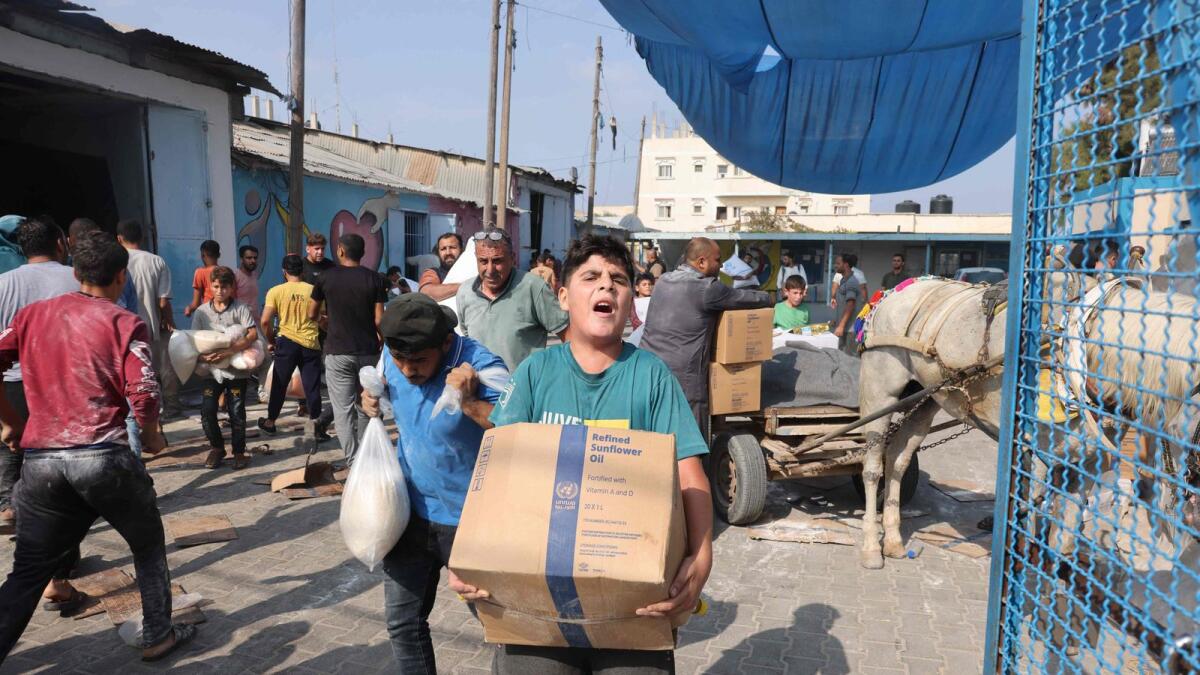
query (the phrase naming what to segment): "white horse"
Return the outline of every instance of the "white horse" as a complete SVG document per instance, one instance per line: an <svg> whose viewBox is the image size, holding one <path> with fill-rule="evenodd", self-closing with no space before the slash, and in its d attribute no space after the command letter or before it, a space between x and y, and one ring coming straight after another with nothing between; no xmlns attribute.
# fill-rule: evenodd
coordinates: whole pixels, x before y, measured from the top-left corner
<svg viewBox="0 0 1200 675"><path fill-rule="evenodd" d="M1161 429L1182 412L1197 381L1197 348L1193 343L1193 299L1152 292L1117 282L1100 298L1094 311L1065 316L1097 281L1082 275L1050 273L1042 324L1062 326L1074 319L1079 325L1078 350L1068 336L1047 347L1051 356L1075 351L1083 361L1076 372L1090 373L1098 382L1086 383L1076 397L1088 396L1092 406L1113 410L1127 420L1136 420L1152 429ZM860 384L860 412L863 417L898 402L915 383L922 388L938 384L955 372L1004 353L1005 307L989 310L982 301L985 287L944 280L921 280L881 301L868 327ZM931 403L917 407L889 437L890 415L865 426L867 452L864 462L865 509L861 563L866 568L882 568L876 495L879 478L887 477L883 519L883 555L902 558L906 552L900 531L899 484L911 458L927 434L938 408L997 439L1001 421L1000 366L960 387L948 387L933 394ZM1040 425L1036 437L1026 441L1044 456L1032 456L1036 491L1045 492L1048 465L1086 461L1098 442L1115 449L1121 434L1101 429L1082 414ZM1144 463L1161 467L1159 484L1170 483L1172 495L1182 491L1186 444L1172 446L1174 476L1163 475L1169 461L1147 447L1140 458ZM1061 542L1065 550L1072 548L1082 498L1064 498ZM1069 489L1077 495L1086 494L1091 482L1083 479Z"/></svg>

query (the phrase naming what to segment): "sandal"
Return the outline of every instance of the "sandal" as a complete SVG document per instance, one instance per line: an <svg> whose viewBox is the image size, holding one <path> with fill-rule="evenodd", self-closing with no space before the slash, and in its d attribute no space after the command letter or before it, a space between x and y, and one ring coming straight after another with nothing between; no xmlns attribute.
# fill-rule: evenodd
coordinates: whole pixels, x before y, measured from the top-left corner
<svg viewBox="0 0 1200 675"><path fill-rule="evenodd" d="M244 453L239 454L235 454L233 460L233 470L240 470L246 468L249 463L249 456Z"/></svg>
<svg viewBox="0 0 1200 675"><path fill-rule="evenodd" d="M59 612L64 616L70 616L80 609L91 598L87 594L72 587L72 593L68 598L61 600L51 600L44 602L42 606L44 611Z"/></svg>
<svg viewBox="0 0 1200 675"><path fill-rule="evenodd" d="M277 428L275 422L267 419L268 418L259 418L257 422L258 428L269 435L275 435L277 432Z"/></svg>
<svg viewBox="0 0 1200 675"><path fill-rule="evenodd" d="M171 634L166 638L157 644L152 646L143 648L141 660L145 662L158 661L192 640L197 632L196 626L187 624L174 624L171 629Z"/></svg>
<svg viewBox="0 0 1200 675"><path fill-rule="evenodd" d="M225 456L225 450L213 449L208 454L205 461L205 466L210 469L214 469L220 467L223 463Z"/></svg>

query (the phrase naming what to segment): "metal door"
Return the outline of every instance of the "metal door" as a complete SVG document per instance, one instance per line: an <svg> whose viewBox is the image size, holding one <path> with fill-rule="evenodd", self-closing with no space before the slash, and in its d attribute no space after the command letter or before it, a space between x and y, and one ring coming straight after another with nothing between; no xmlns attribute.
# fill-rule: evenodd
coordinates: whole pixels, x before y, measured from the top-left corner
<svg viewBox="0 0 1200 675"><path fill-rule="evenodd" d="M985 670L992 672L1200 672L1200 488L1200 314L1197 310L1195 227L1200 109L1196 3L1136 0L1026 0L1022 66L1004 397Z"/></svg>
<svg viewBox="0 0 1200 675"><path fill-rule="evenodd" d="M157 235L157 253L165 259L172 273L172 302L177 326L184 327L188 325L182 311L192 300L192 272L200 265L199 254L200 242L212 238L211 199L207 158L207 123L202 112L152 104L147 107L147 133L154 222ZM232 260L236 252L222 252L225 260Z"/></svg>

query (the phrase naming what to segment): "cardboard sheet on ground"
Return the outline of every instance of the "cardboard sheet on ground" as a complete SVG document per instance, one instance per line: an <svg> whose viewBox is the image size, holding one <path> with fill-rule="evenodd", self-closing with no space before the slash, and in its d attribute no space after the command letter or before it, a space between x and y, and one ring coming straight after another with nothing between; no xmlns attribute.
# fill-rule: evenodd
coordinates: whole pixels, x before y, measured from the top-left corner
<svg viewBox="0 0 1200 675"><path fill-rule="evenodd" d="M271 482L271 490L293 500L340 495L343 490L343 485L339 480L333 466L328 462L306 462L306 466L279 474Z"/></svg>
<svg viewBox="0 0 1200 675"><path fill-rule="evenodd" d="M839 544L852 546L858 543L859 535L857 529L838 519L813 517L798 511L794 511L785 518L748 528L747 533L751 539L801 543L816 543Z"/></svg>
<svg viewBox="0 0 1200 675"><path fill-rule="evenodd" d="M966 503L988 501L994 501L995 497L992 485L963 480L931 480L929 484L939 491L957 501Z"/></svg>
<svg viewBox="0 0 1200 675"><path fill-rule="evenodd" d="M101 599L101 603L113 625L118 626L131 619L140 618L142 614L142 605L140 591L135 587L109 595ZM207 620L200 608L211 601L202 601L196 605L173 607L172 622L177 623L202 623ZM173 599L185 594L184 588L177 584L171 584L171 594Z"/></svg>
<svg viewBox="0 0 1200 675"><path fill-rule="evenodd" d="M110 569L74 579L70 582L78 590L86 594L95 600L72 617L78 620L104 613L105 609L100 601L104 597L132 587L136 588L134 578L122 569Z"/></svg>
<svg viewBox="0 0 1200 675"><path fill-rule="evenodd" d="M209 543L216 543L237 539L238 535L228 516L221 515L217 516L202 516L178 517L167 519L164 524L177 546L186 547Z"/></svg>

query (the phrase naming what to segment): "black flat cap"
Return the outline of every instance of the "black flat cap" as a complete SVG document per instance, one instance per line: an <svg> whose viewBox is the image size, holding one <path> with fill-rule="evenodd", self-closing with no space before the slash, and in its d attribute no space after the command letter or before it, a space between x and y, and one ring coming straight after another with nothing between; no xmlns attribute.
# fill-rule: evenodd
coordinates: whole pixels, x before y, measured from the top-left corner
<svg viewBox="0 0 1200 675"><path fill-rule="evenodd" d="M457 318L452 310L439 304L424 294L418 292L404 294L391 301L386 307L380 325L380 331L389 349L403 353L411 353L435 347L440 347L450 333L457 325Z"/></svg>

